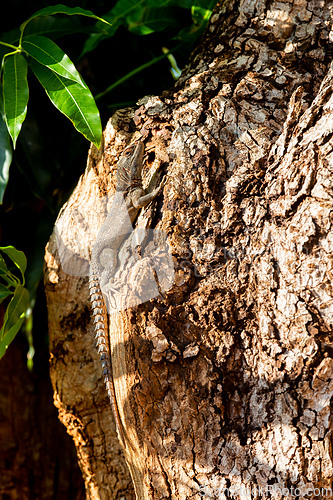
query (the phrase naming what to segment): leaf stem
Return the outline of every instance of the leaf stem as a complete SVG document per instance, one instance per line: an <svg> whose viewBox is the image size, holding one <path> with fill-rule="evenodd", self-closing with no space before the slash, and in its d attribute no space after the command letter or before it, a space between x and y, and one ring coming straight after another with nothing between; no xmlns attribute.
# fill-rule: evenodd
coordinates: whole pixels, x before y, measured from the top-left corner
<svg viewBox="0 0 333 500"><path fill-rule="evenodd" d="M175 47L162 55L154 58L140 66L131 71L119 79L94 97L96 101L105 95L110 92L115 88L138 73L164 59L168 57L172 53L179 49L183 44L182 42Z"/></svg>
<svg viewBox="0 0 333 500"><path fill-rule="evenodd" d="M0 44L6 46L10 48L15 49L15 51L19 51L20 49L21 48L7 43L5 42L0 41Z"/></svg>

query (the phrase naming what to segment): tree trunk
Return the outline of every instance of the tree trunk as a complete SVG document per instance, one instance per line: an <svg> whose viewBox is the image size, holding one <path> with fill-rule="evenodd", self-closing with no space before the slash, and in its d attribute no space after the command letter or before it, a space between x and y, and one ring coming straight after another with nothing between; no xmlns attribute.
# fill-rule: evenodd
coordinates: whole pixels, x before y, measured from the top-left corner
<svg viewBox="0 0 333 500"><path fill-rule="evenodd" d="M89 499L134 499L126 459L138 499L246 498L283 498L307 494L311 498L328 495L333 479L331 399L333 394L333 342L332 237L332 71L329 67L332 25L328 3L317 1L253 2L228 0L218 4L207 31L175 88L158 97L144 97L136 108L118 112L105 128L103 153L90 152L87 169L60 215L46 253L46 290L49 307L51 374L59 416L74 440ZM153 299L110 315L109 328L116 395L126 438L126 450L120 449L95 350L86 274L90 251L115 185L115 167L120 151L141 134L146 138L145 186L157 171L165 178L164 192L139 215L136 227L153 230L152 242L157 246L162 231L166 234L175 272L173 285L160 281L160 293ZM119 273L118 283L144 288L149 257L142 255L140 264ZM130 266L130 237L120 250Z"/></svg>

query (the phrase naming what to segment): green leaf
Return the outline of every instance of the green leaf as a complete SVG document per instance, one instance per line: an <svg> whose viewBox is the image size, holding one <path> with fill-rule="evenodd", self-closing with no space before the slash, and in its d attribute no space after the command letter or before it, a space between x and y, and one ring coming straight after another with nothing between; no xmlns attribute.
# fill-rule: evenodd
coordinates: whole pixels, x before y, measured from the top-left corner
<svg viewBox="0 0 333 500"><path fill-rule="evenodd" d="M178 33L177 38L183 40L183 41L192 43L202 34L205 29L214 8L216 4L216 0L194 0L191 8L191 12L193 23L190 27L185 27Z"/></svg>
<svg viewBox="0 0 333 500"><path fill-rule="evenodd" d="M93 26L82 25L80 16L64 16L44 16L31 19L24 29L24 36L23 40L30 35L44 35L53 40L62 36L70 34L83 33L90 34L95 32L96 28ZM19 44L21 33L19 28L14 29L0 34L1 41L9 44L18 46ZM0 44L0 59L5 53L10 52L8 48ZM99 31L105 30L109 25L98 21L98 25L103 27Z"/></svg>
<svg viewBox="0 0 333 500"><path fill-rule="evenodd" d="M166 47L162 47L162 50L164 54L166 54L171 66L170 71L174 79L177 80L181 75L181 69L178 67L177 62L175 58L169 51Z"/></svg>
<svg viewBox="0 0 333 500"><path fill-rule="evenodd" d="M76 7L72 8L61 4L56 5L47 7L37 11L27 20L22 24L20 28L22 36L25 28L29 22L37 17L44 16L49 16L57 14L76 15L80 15L92 18L100 21L107 24L109 22L95 15L91 11Z"/></svg>
<svg viewBox="0 0 333 500"><path fill-rule="evenodd" d="M104 16L109 22L112 26L115 21L126 18L131 12L140 11L145 7L145 0L118 0L115 6Z"/></svg>
<svg viewBox="0 0 333 500"><path fill-rule="evenodd" d="M4 316L4 322L2 327L0 331L0 338L1 340L9 330L13 326L18 322L21 317L26 311L29 305L29 291L20 284L15 290L14 295L9 304Z"/></svg>
<svg viewBox="0 0 333 500"><path fill-rule="evenodd" d="M0 275L7 274L9 273L7 266L4 260L0 254Z"/></svg>
<svg viewBox="0 0 333 500"><path fill-rule="evenodd" d="M85 43L82 53L80 55L80 59L85 54L95 49L102 40L112 37L116 32L118 28L121 24L121 20L119 20L115 22L108 29L100 33L95 33L91 34ZM98 31L98 24L100 23L96 23L96 28Z"/></svg>
<svg viewBox="0 0 333 500"><path fill-rule="evenodd" d="M80 75L72 62L66 54L62 50L62 49L51 40L43 36L37 35L33 35L23 40L22 45L23 48L27 53L41 64L47 67L56 73L68 79L75 81L80 84L86 86L82 82Z"/></svg>
<svg viewBox="0 0 333 500"><path fill-rule="evenodd" d="M147 7L148 6L159 7L159 6L163 7L170 6L174 6L181 7L186 9L190 9L191 8L193 3L197 3L195 1L191 0L162 0L164 1L158 0L146 0Z"/></svg>
<svg viewBox="0 0 333 500"><path fill-rule="evenodd" d="M110 25L104 33L93 34L89 37L84 46L81 56L90 51L96 48L99 43L104 39L112 37L116 32L119 26L126 23L126 17L132 12L141 11L143 5L144 5L145 0L119 0L116 4L104 17L108 21ZM100 23L96 23L96 27L98 28Z"/></svg>
<svg viewBox="0 0 333 500"><path fill-rule="evenodd" d="M13 340L20 329L24 320L24 316L18 320L16 324L12 326L0 341L0 359L3 357L8 347Z"/></svg>
<svg viewBox="0 0 333 500"><path fill-rule="evenodd" d="M83 25L78 17L50 16L43 16L32 19L25 28L23 39L31 35L44 35L53 40L68 34L83 33L90 34L95 31L93 26ZM99 24L105 29L108 25L100 22Z"/></svg>
<svg viewBox="0 0 333 500"><path fill-rule="evenodd" d="M102 131L100 116L93 97L88 88L73 81L65 78L39 63L33 59L31 65L33 71L45 90L54 106L58 109L71 120L75 128L99 148L101 143Z"/></svg>
<svg viewBox="0 0 333 500"><path fill-rule="evenodd" d="M6 44L18 46L19 42L19 40L20 32L18 28L5 32L1 33L1 42L3 42ZM7 46L1 44L0 47L0 59L2 60L3 56L9 52L13 52L13 49Z"/></svg>
<svg viewBox="0 0 333 500"><path fill-rule="evenodd" d="M90 52L96 48L101 41L111 37L114 35L121 24L121 23L120 19L117 23L113 23L110 27L110 29L103 31L105 32L99 33L93 33L88 39L84 45L83 49L80 55L80 58L89 52ZM96 26L98 30L98 23L96 23Z"/></svg>
<svg viewBox="0 0 333 500"><path fill-rule="evenodd" d="M213 7L214 7L216 2L215 1L211 1L210 3L211 9L197 5L193 5L191 9L192 16L193 22L197 25L206 24L211 16Z"/></svg>
<svg viewBox="0 0 333 500"><path fill-rule="evenodd" d="M11 164L12 158L12 149L11 145L10 138L7 127L2 115L3 108L1 94L0 96L0 204L2 204L3 200L4 193L9 179L9 168Z"/></svg>
<svg viewBox="0 0 333 500"><path fill-rule="evenodd" d="M2 284L0 284L0 303L8 296L13 294L13 291L9 290L8 287Z"/></svg>
<svg viewBox="0 0 333 500"><path fill-rule="evenodd" d="M22 324L26 311L29 306L29 292L21 285L17 287L5 313L3 326L0 331L0 359L4 354L7 348L19 330Z"/></svg>
<svg viewBox="0 0 333 500"><path fill-rule="evenodd" d="M27 260L25 255L24 252L18 250L14 247L12 246L9 246L5 247L0 247L0 250L8 256L15 264L20 270L22 274L23 280L24 282L24 274L26 270L27 264Z"/></svg>
<svg viewBox="0 0 333 500"><path fill-rule="evenodd" d="M3 258L0 255L0 278L6 282L6 287L9 288L13 288L12 292L15 288L21 284L20 280L12 273L9 270Z"/></svg>
<svg viewBox="0 0 333 500"><path fill-rule="evenodd" d="M29 93L27 81L27 64L23 55L17 53L15 54L11 54L5 57L3 72L3 91L4 113L8 130L12 138L14 147L15 148L17 138L19 134L26 115Z"/></svg>
<svg viewBox="0 0 333 500"><path fill-rule="evenodd" d="M143 9L138 10L127 16L126 20L128 24L128 29L133 32L139 35L145 35L163 30L172 25L179 24L178 21L175 9L168 7L159 8L152 7L148 7Z"/></svg>

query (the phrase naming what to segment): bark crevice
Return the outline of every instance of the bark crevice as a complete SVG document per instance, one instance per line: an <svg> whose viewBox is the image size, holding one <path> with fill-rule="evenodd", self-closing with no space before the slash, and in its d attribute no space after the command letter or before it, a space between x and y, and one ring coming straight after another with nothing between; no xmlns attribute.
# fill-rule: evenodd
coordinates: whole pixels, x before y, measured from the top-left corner
<svg viewBox="0 0 333 500"><path fill-rule="evenodd" d="M57 222L64 229L64 239L73 233L91 247L102 214L92 210L101 193L114 191L114 168L119 150L134 139L133 129L143 132L149 154L144 171L146 185L159 168L165 177L165 188L153 207L140 213L135 227L156 231L150 243L159 246L158 230L166 234L175 269L174 283L148 302L117 315L109 325L115 370L115 385L129 446L125 454L139 499L218 497L228 487L231 498L240 498L241 492L252 488L254 498L270 498L274 486L277 499L294 489L329 488L333 478L333 468L331 448L333 379L332 337L333 305L331 243L333 143L332 139L331 44L329 36L332 26L328 3L299 1L295 2L221 2L212 17L210 26L175 88L158 97L151 96L141 99L136 110L117 112L104 132L104 156L91 155L87 171ZM93 346L92 322L71 317L72 339L60 328L59 305L68 319L80 300L80 310L86 310L89 295L82 287L86 280L64 275L54 235L48 245L46 287L49 301L53 383L65 410L92 414L102 408L103 390ZM129 476L116 441L110 410L99 411L107 430L101 444L103 451L94 449L88 459L94 486L87 498L116 498L120 489L112 490L97 479L97 471L108 478L108 484L127 485ZM63 341L66 364L73 366L75 393L69 390L56 345ZM84 231L73 215L79 207L87 223ZM133 271L119 270L123 282L133 281ZM93 426L84 430L96 441L100 431ZM78 351L85 361L80 374L75 362ZM113 473L103 463L101 456L113 461ZM129 239L120 250L124 256L130 246ZM73 254L82 256L82 249L73 246ZM137 285L143 287L145 276L143 271ZM113 177L106 179L110 163Z"/></svg>

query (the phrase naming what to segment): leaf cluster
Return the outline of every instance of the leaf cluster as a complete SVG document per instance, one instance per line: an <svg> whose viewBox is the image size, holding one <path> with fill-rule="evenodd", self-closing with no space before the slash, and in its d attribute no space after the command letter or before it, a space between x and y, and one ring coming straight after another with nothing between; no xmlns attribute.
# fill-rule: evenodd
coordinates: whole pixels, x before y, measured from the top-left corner
<svg viewBox="0 0 333 500"><path fill-rule="evenodd" d="M101 117L95 101L99 102L106 117L110 116L110 111L134 103L138 95L149 93L160 93L169 83L160 70L162 62L176 79L181 73L176 58L183 63L197 37L203 32L217 0L118 0L111 8L101 0L85 0L83 6L99 9L103 14L97 15L85 8L65 6L61 4L39 9L19 26L0 35L0 193L0 205L7 196L7 221L0 223L6 241L24 249L28 256L27 284L25 289L23 274L21 283L9 270L3 257L0 277L5 280L0 289L0 300L9 301L0 335L0 354L6 348L22 324L25 312L29 309L28 288L32 302L42 270L43 248L51 231L56 213L69 194L72 185L65 184L64 179L71 178L74 184L80 172L71 168L76 164L84 164L78 155L85 155L80 137L69 134L65 126L61 132L54 127L59 123L50 110L44 115L45 127L35 130L35 117L29 120L29 110L38 108L38 118L45 104L34 105L37 95L38 103L44 103L46 98L39 94L39 83L55 108L67 117L81 135L99 147L102 135ZM23 254L10 245L1 249L24 274L27 265L20 263L17 256ZM53 142L59 156L43 159L39 153ZM11 177L19 178L21 183L9 183L9 168L13 160L15 168ZM63 49L64 45L70 48L72 60ZM110 101L110 94L116 89L116 98ZM35 218L36 206L40 215ZM84 79L77 68L85 73ZM69 35L72 41L67 43ZM25 223L29 219L29 228Z"/></svg>
<svg viewBox="0 0 333 500"><path fill-rule="evenodd" d="M49 7L39 10L21 25L19 41L17 46L7 42L0 42L9 51L3 55L0 76L2 80L2 87L0 97L1 119L6 125L0 123L0 142L3 146L3 164L0 188L0 202L2 202L5 187L8 180L8 166L11 156L10 142L7 133L11 136L14 148L26 116L29 94L27 75L29 65L43 87L54 106L72 121L74 127L99 148L101 140L102 130L100 118L93 96L70 59L55 42L41 34L26 34L26 29L30 22L37 18L52 16L56 14L81 15L107 22L96 16L92 12L79 8L70 8L60 4L53 7ZM35 27L40 32L41 28L37 23ZM49 29L46 25L43 29Z"/></svg>
<svg viewBox="0 0 333 500"><path fill-rule="evenodd" d="M16 249L12 246L0 247L0 304L6 299L11 298L6 309L2 326L0 330L0 360L11 342L21 327L29 306L29 291L24 287L25 283L24 275L27 265L27 261L23 252ZM18 278L7 264L4 258L5 254L20 272Z"/></svg>

